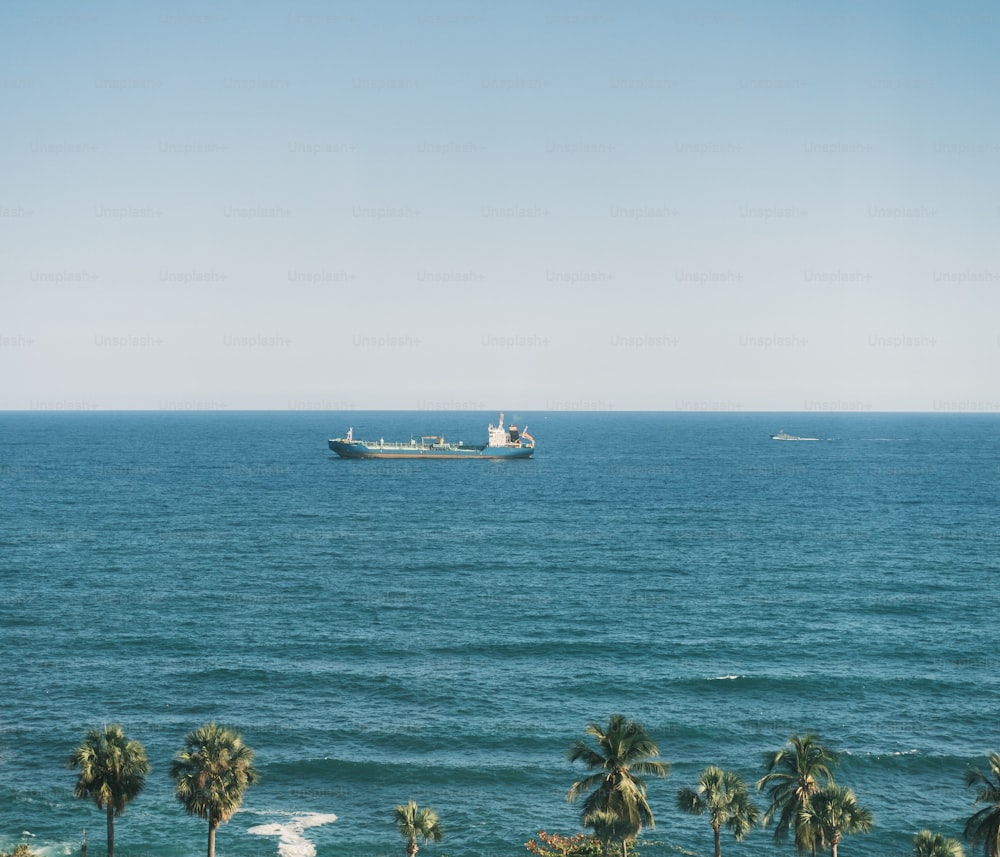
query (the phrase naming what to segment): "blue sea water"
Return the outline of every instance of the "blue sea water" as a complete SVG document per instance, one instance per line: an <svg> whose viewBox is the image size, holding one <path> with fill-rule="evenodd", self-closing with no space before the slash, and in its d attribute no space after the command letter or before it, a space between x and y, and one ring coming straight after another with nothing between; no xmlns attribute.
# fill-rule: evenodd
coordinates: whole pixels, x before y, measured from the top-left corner
<svg viewBox="0 0 1000 857"><path fill-rule="evenodd" d="M255 751L262 779L218 837L219 855L400 855L390 809L410 799L436 808L447 831L424 855L517 855L538 829L571 833L580 825L564 794L578 774L564 756L587 722L621 712L644 723L673 767L669 778L648 783L658 829L645 833L644 857L712 853L709 824L676 810L675 794L710 763L737 770L751 783L761 775L761 758L796 732L817 732L844 756L837 775L875 815L875 831L842 842L842 855L904 855L916 830L927 827L956 837L974 808L962 774L1000 746L1000 679L994 647L1000 559L1000 420L995 415L546 413L507 414L538 438L531 461L343 461L327 450L326 438L353 426L356 437L402 438L427 433L481 442L492 413L156 413L7 413L0 415L0 849L25 839L45 855L76 854L86 827L92 857L104 850L103 814L71 794L74 777L63 761L89 727L116 721L145 745L154 766L146 790L117 822L118 857L175 857L203 853L206 827L176 804L166 768L188 731L212 719L238 728ZM728 854L792 854L757 830ZM820 441L782 444L768 438L782 427Z"/></svg>

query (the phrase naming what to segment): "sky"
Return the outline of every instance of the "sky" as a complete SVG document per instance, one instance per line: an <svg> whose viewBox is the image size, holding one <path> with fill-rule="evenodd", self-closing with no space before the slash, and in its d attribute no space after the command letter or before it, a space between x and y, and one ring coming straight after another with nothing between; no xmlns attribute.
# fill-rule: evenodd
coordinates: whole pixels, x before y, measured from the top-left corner
<svg viewBox="0 0 1000 857"><path fill-rule="evenodd" d="M1000 66L996 61L1000 11L994 2L863 2L422 2L9 2L0 8L0 410L164 409L417 410L1000 411Z"/></svg>

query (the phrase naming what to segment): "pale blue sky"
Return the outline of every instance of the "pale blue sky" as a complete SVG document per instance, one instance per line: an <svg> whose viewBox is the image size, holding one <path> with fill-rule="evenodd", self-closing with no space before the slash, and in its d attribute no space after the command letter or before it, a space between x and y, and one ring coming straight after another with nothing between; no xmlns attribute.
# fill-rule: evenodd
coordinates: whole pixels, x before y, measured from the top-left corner
<svg viewBox="0 0 1000 857"><path fill-rule="evenodd" d="M1000 212L999 9L991 3L906 3L287 3L7 3L0 10L0 153L4 166L0 214L0 408L414 408L515 409L1000 410Z"/></svg>

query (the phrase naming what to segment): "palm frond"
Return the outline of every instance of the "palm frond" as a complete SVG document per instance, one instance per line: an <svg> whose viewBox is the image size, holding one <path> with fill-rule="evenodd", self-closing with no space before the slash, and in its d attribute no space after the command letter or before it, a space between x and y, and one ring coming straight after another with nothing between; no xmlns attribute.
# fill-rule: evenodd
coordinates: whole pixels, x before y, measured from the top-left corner
<svg viewBox="0 0 1000 857"><path fill-rule="evenodd" d="M963 833L973 847L982 844L984 857L1000 857L1000 754L992 751L989 756L990 770L995 779L990 779L989 775L977 769L971 769L964 776L966 787L980 786L973 805L988 804L975 812L966 822Z"/></svg>
<svg viewBox="0 0 1000 857"><path fill-rule="evenodd" d="M580 818L585 827L591 827L602 841L609 841L609 837L628 831L630 838L636 836L643 825L655 826L654 818L646 798L647 790L643 776L667 776L670 765L657 759L659 748L639 722L629 720L619 713L610 717L606 726L592 721L583 731L593 742L581 738L571 745L566 757L572 762L581 762L594 773L575 782L566 797L572 803L588 792L582 803Z"/></svg>
<svg viewBox="0 0 1000 857"><path fill-rule="evenodd" d="M184 745L170 765L170 775L175 781L175 795L188 813L197 817L208 819L212 827L226 821L240 808L246 789L259 781L259 775L253 765L254 754L237 732L210 722L188 734L185 738Z"/></svg>
<svg viewBox="0 0 1000 857"><path fill-rule="evenodd" d="M606 780L606 775L601 773L597 773L589 775L574 783L567 795L568 802L574 802L585 792L597 787Z"/></svg>
<svg viewBox="0 0 1000 857"><path fill-rule="evenodd" d="M801 851L806 847L836 845L845 836L870 832L873 826L873 819L870 811L859 805L852 789L838 786L829 786L815 794L811 800L802 807L796 826L796 841Z"/></svg>
<svg viewBox="0 0 1000 857"><path fill-rule="evenodd" d="M947 837L943 834L921 829L913 838L913 857L965 857L964 849L958 840Z"/></svg>
<svg viewBox="0 0 1000 857"><path fill-rule="evenodd" d="M424 842L439 841L443 838L444 831L436 811L429 807L418 807L417 802L410 800L407 804L396 806L393 811L395 823L400 834L408 842L408 850L415 850L417 839Z"/></svg>
<svg viewBox="0 0 1000 857"><path fill-rule="evenodd" d="M677 800L679 809L690 814L694 814L698 815L703 814L707 811L707 805L702 799L699 793L689 788L683 788L678 791Z"/></svg>
<svg viewBox="0 0 1000 857"><path fill-rule="evenodd" d="M127 804L143 792L146 776L150 770L150 765L142 744L127 738L121 724L106 724L100 729L92 728L87 731L83 743L73 751L67 759L68 766L79 771L74 790L74 796L82 799L92 799L100 810L110 806L114 815L119 816L124 812Z"/></svg>
<svg viewBox="0 0 1000 857"><path fill-rule="evenodd" d="M567 752L567 760L572 763L580 761L589 769L602 768L606 761L606 757L597 752L583 741L579 740L571 746Z"/></svg>
<svg viewBox="0 0 1000 857"><path fill-rule="evenodd" d="M641 776L646 776L665 777L669 775L672 766L666 762L650 760L633 763L629 769Z"/></svg>
<svg viewBox="0 0 1000 857"><path fill-rule="evenodd" d="M684 811L694 814L707 814L711 828L717 833L724 826L731 832L737 841L741 841L750 830L757 826L760 812L750 799L748 787L741 777L734 772L723 770L716 766L709 766L703 770L699 777L697 789L684 788L678 792L678 805Z"/></svg>
<svg viewBox="0 0 1000 857"><path fill-rule="evenodd" d="M775 842L783 840L798 827L802 811L823 786L834 786L833 768L839 763L839 755L823 746L817 734L800 735L792 735L782 748L766 755L764 760L765 774L756 783L757 792L766 791L769 802L761 823L766 826L777 820L774 833ZM816 842L805 843L812 832L803 830L795 836L798 848L811 848Z"/></svg>

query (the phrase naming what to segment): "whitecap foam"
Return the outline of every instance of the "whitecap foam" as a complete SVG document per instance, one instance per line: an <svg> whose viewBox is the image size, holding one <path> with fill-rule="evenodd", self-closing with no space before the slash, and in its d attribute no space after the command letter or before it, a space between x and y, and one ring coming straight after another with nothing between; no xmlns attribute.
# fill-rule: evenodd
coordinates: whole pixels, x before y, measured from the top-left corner
<svg viewBox="0 0 1000 857"><path fill-rule="evenodd" d="M278 850L279 857L315 857L316 851L314 844L302 834L306 829L331 823L337 820L337 816L331 813L296 813L290 821L284 823L276 822L258 825L248 828L249 834L279 837Z"/></svg>
<svg viewBox="0 0 1000 857"><path fill-rule="evenodd" d="M49 857L75 854L79 854L79 842L63 842L37 847L32 847L32 853L44 857Z"/></svg>

